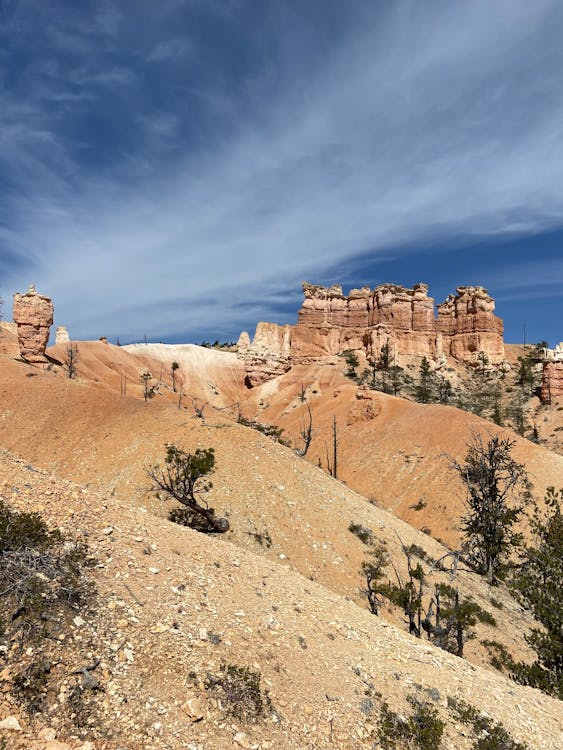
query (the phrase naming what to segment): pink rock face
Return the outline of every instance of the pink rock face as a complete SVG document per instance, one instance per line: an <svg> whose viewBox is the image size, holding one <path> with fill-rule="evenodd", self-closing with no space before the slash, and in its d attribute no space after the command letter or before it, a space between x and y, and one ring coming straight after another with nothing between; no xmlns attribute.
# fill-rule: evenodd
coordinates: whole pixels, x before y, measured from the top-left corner
<svg viewBox="0 0 563 750"><path fill-rule="evenodd" d="M476 362L477 354L483 351L491 363L495 364L504 360L503 321L494 315L494 301L483 287L458 287L456 296L450 295L443 304L438 306L437 330L441 333L443 354L468 363Z"/></svg>
<svg viewBox="0 0 563 750"><path fill-rule="evenodd" d="M541 399L543 403L551 403L552 399L563 397L563 361L548 361L543 363L543 370L541 390Z"/></svg>
<svg viewBox="0 0 563 750"><path fill-rule="evenodd" d="M13 318L17 326L18 339L21 357L31 363L44 363L48 361L45 354L54 312L51 298L36 293L33 284L25 294L16 293L14 297Z"/></svg>
<svg viewBox="0 0 563 750"><path fill-rule="evenodd" d="M434 300L427 296L427 285L418 283L412 290L392 284L383 284L372 291L367 287L352 291L348 297L343 295L341 287L335 286L328 289L308 284L303 284L305 299L298 315L298 322L292 331L291 360L296 363L307 363L323 356L340 354L347 350L363 350L369 356L378 356L382 345L388 340L394 351L398 354L433 357L436 349L436 325L434 317Z"/></svg>

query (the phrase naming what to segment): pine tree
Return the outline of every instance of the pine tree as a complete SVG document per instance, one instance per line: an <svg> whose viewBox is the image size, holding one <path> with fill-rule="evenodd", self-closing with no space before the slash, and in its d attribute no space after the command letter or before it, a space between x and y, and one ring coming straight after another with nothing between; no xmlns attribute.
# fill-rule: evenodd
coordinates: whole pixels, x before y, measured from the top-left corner
<svg viewBox="0 0 563 750"><path fill-rule="evenodd" d="M557 491L551 486L547 491L545 500L547 508L543 515L536 505L530 523L534 539L532 545L526 547L523 565L513 579L513 591L518 600L531 611L540 627L534 627L526 639L537 654L537 660L531 665L521 664L513 665L514 675L517 680L541 689L563 699L563 517L561 505L563 501L563 488Z"/></svg>
<svg viewBox="0 0 563 750"><path fill-rule="evenodd" d="M465 556L469 564L479 573L487 576L488 584L494 584L504 577L509 557L521 541L521 535L514 527L521 515L526 503L530 498L530 486L524 466L515 462L511 455L515 442L494 435L485 445L480 435L475 435L469 445L464 465L454 461L452 465L464 482L468 493L465 500L467 511L460 521L464 538Z"/></svg>
<svg viewBox="0 0 563 750"><path fill-rule="evenodd" d="M429 403L433 401L433 375L430 364L427 358L423 357L420 367L419 374L419 382L415 390L415 396L417 401L421 403Z"/></svg>

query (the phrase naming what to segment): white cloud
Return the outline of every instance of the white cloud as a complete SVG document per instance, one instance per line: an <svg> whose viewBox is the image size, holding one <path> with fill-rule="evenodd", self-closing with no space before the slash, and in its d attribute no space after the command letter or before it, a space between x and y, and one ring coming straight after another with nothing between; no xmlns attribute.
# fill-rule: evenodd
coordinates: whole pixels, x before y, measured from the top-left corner
<svg viewBox="0 0 563 750"><path fill-rule="evenodd" d="M58 161L64 169L31 153L11 155L0 144L0 159L9 159L19 178L18 219L11 224L13 243L30 249L41 261L40 277L33 273L39 289L54 296L58 323L67 324L78 335L175 335L187 330L235 330L249 321L245 300L252 301L252 315L271 319L270 300L280 289L295 288L299 280L369 250L377 254L402 243L453 235L541 231L563 223L563 102L563 59L556 21L563 18L556 0L473 2L396 3L388 17L375 10L325 58L302 59L300 70L259 72L245 108L222 90L200 88L215 103L210 111L228 113L229 131L213 137L206 148L160 164L158 158L163 139L181 136L177 115L169 112L141 114L148 136L147 151L124 155L113 176L68 179L64 152ZM95 74L85 67L82 84L128 84L134 73L111 65ZM24 288L33 269L15 271L7 283ZM43 136L27 119L21 146ZM299 30L288 24L285 44L297 51ZM175 56L173 42L162 42L151 54ZM52 148L65 149L56 136Z"/></svg>

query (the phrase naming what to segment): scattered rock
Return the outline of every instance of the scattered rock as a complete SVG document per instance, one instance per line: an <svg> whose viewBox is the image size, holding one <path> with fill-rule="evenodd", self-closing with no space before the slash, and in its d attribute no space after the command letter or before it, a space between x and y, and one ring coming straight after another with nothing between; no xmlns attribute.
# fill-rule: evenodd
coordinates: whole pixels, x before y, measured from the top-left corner
<svg viewBox="0 0 563 750"><path fill-rule="evenodd" d="M16 716L8 716L0 722L0 729L12 731L23 731Z"/></svg>

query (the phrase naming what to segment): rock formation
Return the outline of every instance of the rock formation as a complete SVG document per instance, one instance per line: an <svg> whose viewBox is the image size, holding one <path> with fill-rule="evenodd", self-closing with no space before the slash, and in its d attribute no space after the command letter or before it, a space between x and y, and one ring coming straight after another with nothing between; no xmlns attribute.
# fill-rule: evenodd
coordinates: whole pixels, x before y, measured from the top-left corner
<svg viewBox="0 0 563 750"><path fill-rule="evenodd" d="M69 343L70 339L67 329L63 326L58 326L56 330L56 344L63 343Z"/></svg>
<svg viewBox="0 0 563 750"><path fill-rule="evenodd" d="M504 357L503 332L503 321L494 315L494 301L483 287L476 287L457 287L457 295L449 295L445 302L438 306L437 335L441 340L441 346L444 354L468 363L474 362L478 352L484 352L490 363L500 363Z"/></svg>
<svg viewBox="0 0 563 750"><path fill-rule="evenodd" d="M551 403L552 399L563 396L563 341L553 349L545 349L543 353L543 367L541 391L541 399L543 403Z"/></svg>
<svg viewBox="0 0 563 750"><path fill-rule="evenodd" d="M428 285L420 283L411 288L385 283L372 290L368 287L352 290L346 297L340 286L325 287L304 283L303 290L305 299L299 312L297 325L284 327L261 323L251 344L242 333L239 342L239 355L246 363L248 375L247 382L251 386L286 371L293 364L309 363L324 357L338 355L348 350L360 351L368 358L379 356L382 346L388 342L393 356L412 356L440 360L451 357L469 364L476 363L478 353L483 351L491 364L499 364L504 358L503 322L494 315L494 301L483 287L458 287L456 295L450 295L443 304L438 306L438 318L434 315L434 299L428 296Z"/></svg>
<svg viewBox="0 0 563 750"><path fill-rule="evenodd" d="M247 332L243 332L239 338L238 356L245 361L246 376L245 381L248 387L253 387L286 372L291 366L290 357L291 325L282 326L277 324L260 322L257 326L255 335L251 345Z"/></svg>
<svg viewBox="0 0 563 750"><path fill-rule="evenodd" d="M427 296L428 287L421 283L410 289L391 284L380 285L372 291L367 287L352 290L348 296L343 295L341 286L334 286L328 289L304 283L305 300L298 314L298 322L293 331L291 353L294 362L307 362L322 356L339 354L347 350L363 350L369 356L378 355L382 347L388 340L397 354L434 357L436 345L434 310L434 300Z"/></svg>
<svg viewBox="0 0 563 750"><path fill-rule="evenodd" d="M34 285L31 285L27 292L23 294L16 293L14 297L13 312L13 319L17 326L18 338L21 357L31 363L47 363L45 352L53 319L54 310L51 299L36 292Z"/></svg>

